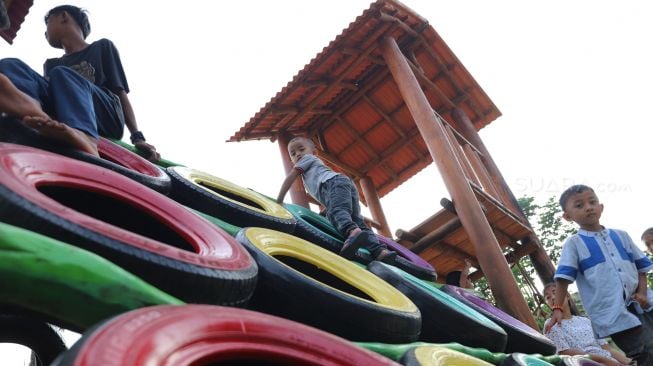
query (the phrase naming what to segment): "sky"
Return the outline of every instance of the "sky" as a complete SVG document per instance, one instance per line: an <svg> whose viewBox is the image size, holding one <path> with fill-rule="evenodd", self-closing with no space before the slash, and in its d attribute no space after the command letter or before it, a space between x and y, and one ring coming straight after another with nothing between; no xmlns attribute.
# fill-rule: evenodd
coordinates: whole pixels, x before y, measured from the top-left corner
<svg viewBox="0 0 653 366"><path fill-rule="evenodd" d="M403 3L428 20L503 114L479 133L516 197L533 196L541 203L550 197L558 197L567 186L580 183L592 185L605 206L602 224L627 231L642 249L639 238L643 230L653 225L653 194L648 188L653 174L648 169L653 131L650 114L653 55L651 45L653 4L645 0L604 1L465 1L407 0ZM284 176L278 145L269 141L225 142L371 3L361 0L202 1L198 0L152 2L79 0L68 2L88 9L92 28L88 41L109 37L119 49L131 90L129 95L141 130L163 157L275 197ZM434 164L381 200L392 231L411 228L440 209L440 198L449 196ZM19 57L40 72L45 58L60 56L62 51L50 48L44 38L43 15L60 1L40 0L35 2L12 47L0 42L0 57Z"/></svg>

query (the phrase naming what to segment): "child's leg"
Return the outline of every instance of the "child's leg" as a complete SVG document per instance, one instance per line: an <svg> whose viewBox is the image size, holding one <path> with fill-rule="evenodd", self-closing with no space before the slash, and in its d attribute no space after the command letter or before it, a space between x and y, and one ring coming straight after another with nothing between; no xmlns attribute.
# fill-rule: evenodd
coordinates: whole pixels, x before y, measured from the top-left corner
<svg viewBox="0 0 653 366"><path fill-rule="evenodd" d="M4 75L0 73L0 112L5 113L10 116L20 117L31 116L49 118L47 114L43 111L39 102L15 87L13 83Z"/></svg>
<svg viewBox="0 0 653 366"><path fill-rule="evenodd" d="M640 316L643 325L614 334L610 336L615 343L626 355L628 357L636 361L638 366L642 365L653 366L653 351L652 347L653 337L649 328L651 325L650 313L647 326L647 321Z"/></svg>
<svg viewBox="0 0 653 366"><path fill-rule="evenodd" d="M0 111L22 119L25 124L36 130L42 135L65 143L77 149L97 156L97 140L83 131L54 120L45 112L42 106L50 97L48 82L23 62L17 59L2 59L0 63Z"/></svg>

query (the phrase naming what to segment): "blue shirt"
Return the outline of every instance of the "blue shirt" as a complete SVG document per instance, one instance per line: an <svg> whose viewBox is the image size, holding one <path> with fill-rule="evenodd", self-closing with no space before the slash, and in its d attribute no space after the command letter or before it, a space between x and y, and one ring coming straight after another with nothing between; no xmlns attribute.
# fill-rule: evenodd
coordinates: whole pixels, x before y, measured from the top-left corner
<svg viewBox="0 0 653 366"><path fill-rule="evenodd" d="M328 167L317 157L310 154L304 155L295 165L294 168L298 170L302 175L305 188L319 203L324 203L324 200L320 193L320 185L335 176L340 174L335 172Z"/></svg>
<svg viewBox="0 0 653 366"><path fill-rule="evenodd" d="M628 234L624 231L607 229L595 232L580 229L577 233L568 238L563 245L562 251L554 279L564 279L572 282L576 281L582 302L590 318L597 337L604 338L612 334L641 325L639 319L627 310L627 306L638 285L638 275L649 271L653 269L653 264L634 243Z"/></svg>

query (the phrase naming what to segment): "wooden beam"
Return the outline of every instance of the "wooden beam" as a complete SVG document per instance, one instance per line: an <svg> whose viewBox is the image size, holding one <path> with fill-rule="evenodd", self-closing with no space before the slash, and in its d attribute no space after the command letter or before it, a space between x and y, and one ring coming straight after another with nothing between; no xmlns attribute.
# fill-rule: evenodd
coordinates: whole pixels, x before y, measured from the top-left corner
<svg viewBox="0 0 653 366"><path fill-rule="evenodd" d="M370 211L374 220L379 223L379 233L384 236L391 237L391 232L379 198L372 180L368 175L360 179L361 187Z"/></svg>
<svg viewBox="0 0 653 366"><path fill-rule="evenodd" d="M433 231L425 235L417 240L413 246L409 249L413 252L418 254L422 252L427 248L432 245L442 240L447 236L457 230L461 228L461 223L458 217L453 217L448 221L444 224Z"/></svg>
<svg viewBox="0 0 653 366"><path fill-rule="evenodd" d="M405 137L406 135L405 131L396 123L393 118L382 110L380 106L379 106L365 94L361 97L366 101L369 106L382 117L382 119L386 121L401 137Z"/></svg>
<svg viewBox="0 0 653 366"><path fill-rule="evenodd" d="M478 262L485 272L499 307L534 328L538 327L516 284L495 236L470 186L465 178L464 173L446 139L446 133L437 119L412 70L394 38L384 37L381 47L383 56L405 102L442 176L446 187L457 206L458 215L477 253L483 253Z"/></svg>

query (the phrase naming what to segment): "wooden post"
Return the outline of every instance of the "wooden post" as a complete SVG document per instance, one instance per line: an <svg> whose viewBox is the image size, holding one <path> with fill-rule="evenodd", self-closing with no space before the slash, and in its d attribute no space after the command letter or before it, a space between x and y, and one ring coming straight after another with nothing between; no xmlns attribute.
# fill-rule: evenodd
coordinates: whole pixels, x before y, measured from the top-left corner
<svg viewBox="0 0 653 366"><path fill-rule="evenodd" d="M498 305L516 318L536 329L537 325L520 291L504 257L498 242L468 182L453 150L446 137L443 126L437 119L417 80L394 38L385 37L381 44L382 54L406 104L420 132L427 147L443 178L446 187L456 205L456 210L461 222L474 246L479 263L487 278Z"/></svg>
<svg viewBox="0 0 653 366"><path fill-rule="evenodd" d="M289 190L290 196L293 203L304 207L309 209L309 201L307 195L301 182L298 178L293 184ZM288 152L288 145L289 139L286 134L278 134L278 143L285 172L287 174L292 170L294 165L290 159Z"/></svg>
<svg viewBox="0 0 653 366"><path fill-rule="evenodd" d="M512 202L508 202L516 208L517 214L530 226L525 215L519 206L518 202L491 156L479 135L472 122L462 108L455 108L453 112L453 117L460 133L482 153L484 162L497 190L502 190L504 195ZM542 283L545 284L551 281L555 272L555 268L548 255L542 246L536 235L530 235L529 238L532 243L536 244L537 248L529 254L534 267Z"/></svg>
<svg viewBox="0 0 653 366"><path fill-rule="evenodd" d="M371 214L374 221L378 222L380 224L379 233L384 236L392 239L392 235L388 225L387 220L383 211L378 194L371 178L367 176L360 179L360 185L362 190Z"/></svg>

